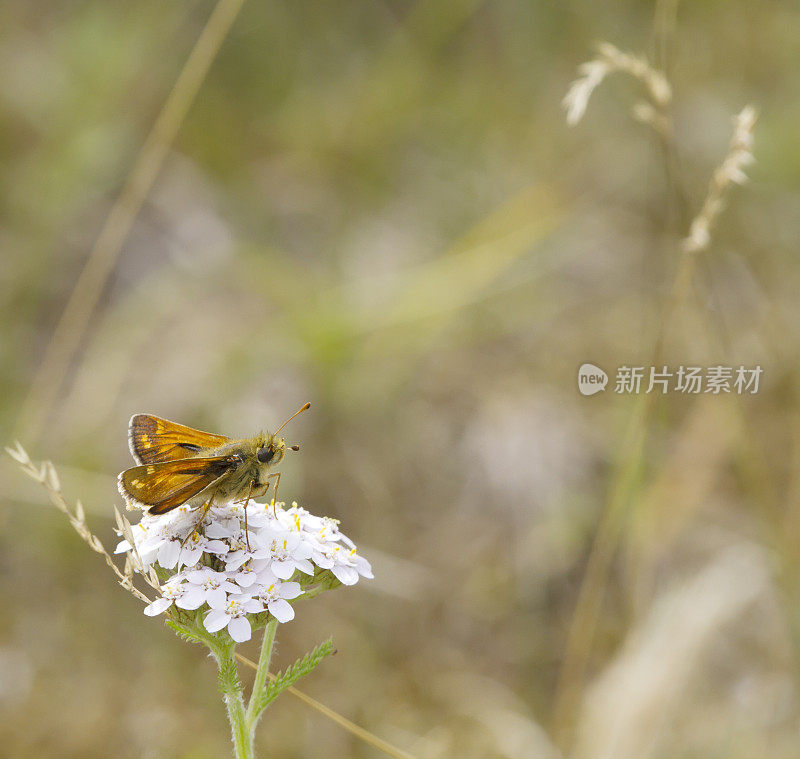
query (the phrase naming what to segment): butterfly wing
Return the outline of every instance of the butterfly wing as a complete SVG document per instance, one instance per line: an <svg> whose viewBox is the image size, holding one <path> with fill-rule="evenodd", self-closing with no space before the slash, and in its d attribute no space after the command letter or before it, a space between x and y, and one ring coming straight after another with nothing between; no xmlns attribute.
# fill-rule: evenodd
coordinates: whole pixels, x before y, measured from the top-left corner
<svg viewBox="0 0 800 759"><path fill-rule="evenodd" d="M239 461L234 455L220 457L194 457L136 466L123 471L118 477L118 488L122 496L133 505L148 509L150 514L163 514L181 505L198 494L221 477L235 468Z"/></svg>
<svg viewBox="0 0 800 759"><path fill-rule="evenodd" d="M184 459L204 449L216 448L228 442L227 437L201 431L147 414L138 414L131 417L129 425L129 446L134 459L141 464L149 464Z"/></svg>

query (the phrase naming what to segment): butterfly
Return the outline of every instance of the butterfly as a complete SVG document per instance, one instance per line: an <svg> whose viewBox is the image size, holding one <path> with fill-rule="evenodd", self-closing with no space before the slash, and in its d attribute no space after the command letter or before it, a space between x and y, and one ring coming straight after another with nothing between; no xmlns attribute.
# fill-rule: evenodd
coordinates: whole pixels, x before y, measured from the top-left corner
<svg viewBox="0 0 800 759"><path fill-rule="evenodd" d="M311 406L308 402L271 434L262 432L251 438L236 439L201 431L148 414L135 414L129 422L129 448L138 465L122 471L118 477L118 490L130 506L147 510L149 514L161 515L185 504L192 508L205 505L207 510L213 502L244 501L264 495L269 488L269 480L275 478L275 497L281 473L269 470L282 461L287 450L299 451L299 445L288 446L278 434L291 420Z"/></svg>

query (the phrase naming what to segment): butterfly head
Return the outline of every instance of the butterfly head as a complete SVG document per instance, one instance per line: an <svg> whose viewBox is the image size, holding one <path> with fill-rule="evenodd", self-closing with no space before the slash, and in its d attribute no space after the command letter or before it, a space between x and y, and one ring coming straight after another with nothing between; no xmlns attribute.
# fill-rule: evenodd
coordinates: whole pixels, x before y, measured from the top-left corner
<svg viewBox="0 0 800 759"><path fill-rule="evenodd" d="M280 462L284 457L287 450L299 451L299 445L295 444L288 447L284 438L278 437L277 433L281 431L286 425L290 421L296 416L310 407L310 403L306 403L303 407L283 423L273 435L267 435L264 439L264 443L257 451L256 456L259 462L268 466L272 466Z"/></svg>
<svg viewBox="0 0 800 759"><path fill-rule="evenodd" d="M273 436L268 438L267 443L263 446L259 448L256 454L258 460L261 464L274 465L280 462L284 457L286 450L286 444L284 439Z"/></svg>
<svg viewBox="0 0 800 759"><path fill-rule="evenodd" d="M287 447L285 439L272 436L265 445L259 448L256 454L258 461L262 464L272 466L280 462L284 457L287 450L299 451L300 447L296 444Z"/></svg>

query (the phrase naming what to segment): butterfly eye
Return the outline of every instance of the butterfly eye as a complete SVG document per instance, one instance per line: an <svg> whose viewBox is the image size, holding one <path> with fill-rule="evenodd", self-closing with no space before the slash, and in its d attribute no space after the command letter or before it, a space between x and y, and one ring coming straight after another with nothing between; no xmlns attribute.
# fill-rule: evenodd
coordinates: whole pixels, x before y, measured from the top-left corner
<svg viewBox="0 0 800 759"><path fill-rule="evenodd" d="M275 450L270 447L263 447L258 450L257 454L257 458L260 463L267 463L272 460L275 454Z"/></svg>

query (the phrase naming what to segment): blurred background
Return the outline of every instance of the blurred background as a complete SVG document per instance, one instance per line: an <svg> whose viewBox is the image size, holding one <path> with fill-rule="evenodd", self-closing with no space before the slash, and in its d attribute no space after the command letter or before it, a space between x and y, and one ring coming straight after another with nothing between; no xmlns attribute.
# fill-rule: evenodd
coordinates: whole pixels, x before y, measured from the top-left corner
<svg viewBox="0 0 800 759"><path fill-rule="evenodd" d="M179 113L154 181L95 276L78 284L92 250L215 3L211 1L10 1L0 4L0 433L58 466L67 498L83 500L93 530L112 549L116 472L130 464L125 428L132 413L144 411L224 434L245 436L277 425L306 400L313 405L289 430L303 451L283 464L282 496L337 519L374 565L376 580L321 596L278 631L278 668L332 634L339 651L299 687L414 757L592 758L799 756L800 750L800 399L795 376L799 368L800 94L796 52L800 13L793 3L729 0L646 2L426 0L246 1L225 35L185 117ZM222 758L231 750L212 663L143 610L5 455L0 465L0 744L8 757ZM630 114L643 89L621 73L601 84L579 126L567 128L560 100L601 38L663 66L674 88L674 188L667 181L663 145ZM726 155L733 115L749 102L760 108L750 183L734 192L697 266L689 296L667 324L663 317L689 218L700 209L713 168ZM763 366L757 395L636 397L612 392L617 366L651 366L660 335L666 364ZM262 756L375 758L383 755L287 694L269 711L259 731ZM613 375L607 392L585 398L576 391L577 367L591 361ZM60 337L56 328L71 297L76 320Z"/></svg>

